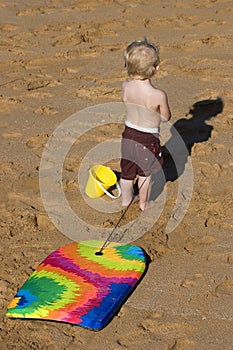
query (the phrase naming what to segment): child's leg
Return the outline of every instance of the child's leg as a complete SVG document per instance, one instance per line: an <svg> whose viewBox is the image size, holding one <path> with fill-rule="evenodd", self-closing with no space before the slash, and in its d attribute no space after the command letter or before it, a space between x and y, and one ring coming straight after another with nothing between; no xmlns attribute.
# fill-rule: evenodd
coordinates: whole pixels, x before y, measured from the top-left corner
<svg viewBox="0 0 233 350"><path fill-rule="evenodd" d="M147 206L149 198L150 192L151 176L147 177L145 177L139 176L138 183L139 190L140 208L143 212L147 207Z"/></svg>
<svg viewBox="0 0 233 350"><path fill-rule="evenodd" d="M131 180L121 179L120 182L120 184L122 192L122 206L128 206L130 203L132 199L133 195L133 181Z"/></svg>

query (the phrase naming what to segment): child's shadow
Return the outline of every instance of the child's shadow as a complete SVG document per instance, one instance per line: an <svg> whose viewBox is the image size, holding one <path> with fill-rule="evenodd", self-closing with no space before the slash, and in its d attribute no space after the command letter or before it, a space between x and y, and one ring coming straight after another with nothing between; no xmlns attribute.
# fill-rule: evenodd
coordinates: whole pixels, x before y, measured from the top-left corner
<svg viewBox="0 0 233 350"><path fill-rule="evenodd" d="M150 198L150 200L155 200L162 192L167 181L174 181L180 177L184 171L188 158L191 155L192 149L195 143L199 143L207 141L211 136L213 127L205 123L210 119L223 111L224 104L221 98L216 99L212 99L199 101L194 104L193 107L186 116L192 115L189 119L183 118L175 122L171 128L171 137L162 148L164 160L164 163L161 170L157 174L153 176L152 187Z"/></svg>

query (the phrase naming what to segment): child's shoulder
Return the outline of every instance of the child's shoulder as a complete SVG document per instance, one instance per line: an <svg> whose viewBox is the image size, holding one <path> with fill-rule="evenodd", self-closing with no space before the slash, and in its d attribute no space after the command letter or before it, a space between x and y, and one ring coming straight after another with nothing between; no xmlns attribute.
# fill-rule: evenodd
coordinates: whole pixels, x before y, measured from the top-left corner
<svg viewBox="0 0 233 350"><path fill-rule="evenodd" d="M162 98L166 96L167 96L166 92L163 90L152 85L152 90L157 97L161 97Z"/></svg>

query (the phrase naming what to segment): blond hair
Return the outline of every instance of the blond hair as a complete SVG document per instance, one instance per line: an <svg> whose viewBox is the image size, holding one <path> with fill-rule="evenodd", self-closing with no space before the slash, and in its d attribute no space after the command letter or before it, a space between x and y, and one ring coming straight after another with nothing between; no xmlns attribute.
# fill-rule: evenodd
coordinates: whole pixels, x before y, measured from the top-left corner
<svg viewBox="0 0 233 350"><path fill-rule="evenodd" d="M144 39L143 41L138 40L133 42L129 44L125 51L124 56L125 60L125 64L127 68L128 74L131 77L136 77L143 80L150 78L154 75L156 66L158 66L159 62L159 52L158 47L151 43L150 43L148 39Z"/></svg>

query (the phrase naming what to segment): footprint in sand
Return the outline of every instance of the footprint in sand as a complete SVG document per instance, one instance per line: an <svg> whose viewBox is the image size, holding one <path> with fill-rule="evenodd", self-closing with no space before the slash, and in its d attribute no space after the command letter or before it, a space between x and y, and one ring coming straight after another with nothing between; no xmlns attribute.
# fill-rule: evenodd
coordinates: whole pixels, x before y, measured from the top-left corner
<svg viewBox="0 0 233 350"><path fill-rule="evenodd" d="M221 170L221 168L219 164L212 164L205 162L200 162L201 170L201 172L206 178L211 179L218 177Z"/></svg>
<svg viewBox="0 0 233 350"><path fill-rule="evenodd" d="M150 318L142 322L142 327L146 332L151 337L162 340L163 345L162 349L166 349L173 350L192 350L196 349L196 344L191 340L187 338L192 335L196 332L196 328L184 322L164 322Z"/></svg>
<svg viewBox="0 0 233 350"><path fill-rule="evenodd" d="M16 173L16 171L12 168L14 167L14 163L12 162L4 162L0 163L0 175L12 175Z"/></svg>
<svg viewBox="0 0 233 350"><path fill-rule="evenodd" d="M67 158L64 165L64 169L70 172L75 172L75 174L78 170L80 163L80 162L75 159L67 157Z"/></svg>
<svg viewBox="0 0 233 350"><path fill-rule="evenodd" d="M34 36L33 33L29 32L21 32L19 33L18 33L9 37L8 40L10 40L12 43L12 47L16 46L21 48L21 49L25 50L25 48L34 48L39 46L39 43L36 41Z"/></svg>
<svg viewBox="0 0 233 350"><path fill-rule="evenodd" d="M10 133L2 133L2 137L5 139L14 139L18 138L22 136L22 133L16 132L12 132Z"/></svg>
<svg viewBox="0 0 233 350"><path fill-rule="evenodd" d="M170 350L196 350L196 344L194 342L187 339L177 339L172 346L167 349Z"/></svg>
<svg viewBox="0 0 233 350"><path fill-rule="evenodd" d="M67 53L61 53L57 54L53 55L55 56L41 57L27 60L25 63L25 69L42 69L42 68L46 69L48 66L49 65L53 64L56 65L61 61L63 61L64 57L66 57ZM29 82L30 84L32 80L29 80ZM59 85L58 81L57 84L58 85ZM36 83L35 86L36 88ZM41 80L43 80L42 78ZM49 81L51 81L50 79Z"/></svg>
<svg viewBox="0 0 233 350"><path fill-rule="evenodd" d="M37 79L32 81L27 82L27 87L28 91L36 90L47 87L48 86L53 87L58 86L63 84L60 81L56 80L40 78Z"/></svg>
<svg viewBox="0 0 233 350"><path fill-rule="evenodd" d="M51 230L55 229L54 225L52 223L47 214L43 213L36 213L35 218L36 226L37 226L39 230Z"/></svg>
<svg viewBox="0 0 233 350"><path fill-rule="evenodd" d="M111 101L120 99L119 98L119 92L120 94L119 88L110 87L105 85L101 85L103 86L96 86L88 87L88 90L86 86L81 87L76 94L78 98L86 98L92 101L96 101L100 99L104 99L109 98Z"/></svg>
<svg viewBox="0 0 233 350"><path fill-rule="evenodd" d="M213 252L209 254L206 259L211 262L215 264L215 265L224 264L233 264L233 253L223 253Z"/></svg>
<svg viewBox="0 0 233 350"><path fill-rule="evenodd" d="M53 115L58 113L58 111L52 107L46 106L41 106L41 107L35 110L36 115L37 114L48 115Z"/></svg>
<svg viewBox="0 0 233 350"><path fill-rule="evenodd" d="M0 30L8 32L13 31L18 29L18 26L11 24L7 23L9 24L4 24L0 25ZM0 6L1 8L1 4Z"/></svg>
<svg viewBox="0 0 233 350"><path fill-rule="evenodd" d="M7 113L15 109L19 108L18 104L22 103L22 100L13 98L5 97L7 98L1 97L0 98L0 103L1 113Z"/></svg>
<svg viewBox="0 0 233 350"><path fill-rule="evenodd" d="M8 197L9 205L12 204L9 202L17 203L21 203L24 207L29 208L27 207L35 209L41 212L43 212L44 208L40 197L35 197L26 196L22 194L18 194L14 192L10 192L12 193L8 193Z"/></svg>
<svg viewBox="0 0 233 350"><path fill-rule="evenodd" d="M38 149L43 148L45 145L49 137L49 135L47 134L45 135L39 135L32 137L27 140L26 144L29 148Z"/></svg>
<svg viewBox="0 0 233 350"><path fill-rule="evenodd" d="M62 46L70 46L74 47L82 43L84 40L83 36L81 34L79 35L76 33L64 33L66 34L61 34L56 37L54 42L52 44L53 47Z"/></svg>
<svg viewBox="0 0 233 350"><path fill-rule="evenodd" d="M189 288L196 287L201 284L202 284L204 277L202 274L198 273L196 274L192 277L192 279L185 278L181 283L180 286L185 288Z"/></svg>
<svg viewBox="0 0 233 350"><path fill-rule="evenodd" d="M118 350L123 348L130 349L134 348L135 349L146 349L144 348L151 349L162 350L167 349L167 343L165 338L165 340L161 338L157 338L155 343L155 338L150 333L146 331L142 328L136 327L138 328L129 330L125 324L124 329L125 330L118 335L120 336L116 339L117 343L117 346L112 349L114 350Z"/></svg>
<svg viewBox="0 0 233 350"><path fill-rule="evenodd" d="M147 331L153 334L158 337L162 337L165 336L169 338L170 337L175 337L179 336L180 337L184 336L188 334L193 334L196 330L196 328L184 322L172 322L166 323L168 322L163 322L149 318L149 319L146 320L142 322L142 327Z"/></svg>
<svg viewBox="0 0 233 350"><path fill-rule="evenodd" d="M216 287L215 292L217 296L221 296L226 295L233 296L233 279L227 279L223 281Z"/></svg>

